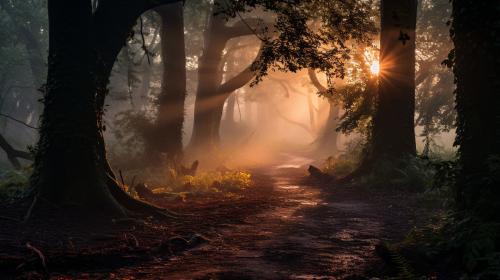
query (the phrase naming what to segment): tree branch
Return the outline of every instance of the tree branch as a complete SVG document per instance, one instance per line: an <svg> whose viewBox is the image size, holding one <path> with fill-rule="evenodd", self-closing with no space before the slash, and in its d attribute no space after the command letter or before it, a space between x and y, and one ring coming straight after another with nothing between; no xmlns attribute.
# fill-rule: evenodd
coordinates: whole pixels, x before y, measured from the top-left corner
<svg viewBox="0 0 500 280"><path fill-rule="evenodd" d="M21 124L29 128L33 129L38 130L39 128L32 126L22 121L8 115L1 113L0 112L0 116L2 116L6 118Z"/></svg>
<svg viewBox="0 0 500 280"><path fill-rule="evenodd" d="M21 168L21 164L18 160L18 158L29 160L33 159L30 153L22 151L17 150L12 147L3 136L3 135L0 134L0 147L4 150L7 155L7 157L12 165L15 167L13 168L19 169Z"/></svg>
<svg viewBox="0 0 500 280"><path fill-rule="evenodd" d="M232 78L221 85L219 86L218 91L219 94L229 94L234 91L244 86L250 82L255 76L255 73L252 68L253 63L259 59L262 53L262 45L257 55L253 62L246 68L241 72Z"/></svg>
<svg viewBox="0 0 500 280"><path fill-rule="evenodd" d="M274 29L274 25L269 22L264 22L260 19L256 18L245 19L241 18L242 19L231 26L226 28L225 36L230 39L231 38L239 37L243 36L254 35L262 41L261 36L267 32Z"/></svg>
<svg viewBox="0 0 500 280"><path fill-rule="evenodd" d="M294 125L299 127L303 129L308 132L311 136L314 136L314 134L312 130L306 125L297 121L295 121L287 117L281 113L275 104L273 104L273 108L274 108L278 116L280 117L287 122Z"/></svg>
<svg viewBox="0 0 500 280"><path fill-rule="evenodd" d="M328 89L320 83L320 82L314 69L309 68L308 70L308 74L312 84L314 85L319 92L319 93L323 93L328 91Z"/></svg>

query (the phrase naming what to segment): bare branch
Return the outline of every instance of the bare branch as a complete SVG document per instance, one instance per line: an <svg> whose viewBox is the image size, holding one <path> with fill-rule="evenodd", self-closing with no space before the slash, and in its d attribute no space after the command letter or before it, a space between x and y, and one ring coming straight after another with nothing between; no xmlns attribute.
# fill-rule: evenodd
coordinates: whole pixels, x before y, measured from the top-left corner
<svg viewBox="0 0 500 280"><path fill-rule="evenodd" d="M0 147L4 150L7 155L7 157L11 163L14 167L14 168L19 169L21 168L21 165L17 158L20 158L30 160L32 160L32 157L30 153L22 151L17 150L12 147L3 136L3 135L0 134Z"/></svg>
<svg viewBox="0 0 500 280"><path fill-rule="evenodd" d="M324 93L328 91L328 89L320 83L320 82L314 69L309 68L308 70L308 74L312 84L314 85L319 92L320 93Z"/></svg>
<svg viewBox="0 0 500 280"><path fill-rule="evenodd" d="M11 120L21 124L29 128L37 130L40 128L32 126L26 123L11 116L1 113L0 112L0 116L4 117Z"/></svg>

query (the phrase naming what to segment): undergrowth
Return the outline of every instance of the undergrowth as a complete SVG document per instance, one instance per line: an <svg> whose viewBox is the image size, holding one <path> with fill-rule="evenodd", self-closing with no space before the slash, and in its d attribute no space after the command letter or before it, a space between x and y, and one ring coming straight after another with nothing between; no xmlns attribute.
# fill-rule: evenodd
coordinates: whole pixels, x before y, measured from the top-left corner
<svg viewBox="0 0 500 280"><path fill-rule="evenodd" d="M218 194L230 196L238 193L252 186L252 177L250 173L245 171L207 171L198 173L195 176L179 174L173 167L166 170L155 170L149 169L145 171L137 171L131 172L130 176L136 177L140 175L144 178L144 182L154 193L168 195L173 199L179 199L186 200L187 197L193 196L214 195ZM129 188L131 194L135 196L133 188Z"/></svg>
<svg viewBox="0 0 500 280"><path fill-rule="evenodd" d="M29 185L29 179L31 171L30 169L23 169L21 170L12 170L4 171L0 172L0 201L9 203L15 201L20 198L24 195Z"/></svg>

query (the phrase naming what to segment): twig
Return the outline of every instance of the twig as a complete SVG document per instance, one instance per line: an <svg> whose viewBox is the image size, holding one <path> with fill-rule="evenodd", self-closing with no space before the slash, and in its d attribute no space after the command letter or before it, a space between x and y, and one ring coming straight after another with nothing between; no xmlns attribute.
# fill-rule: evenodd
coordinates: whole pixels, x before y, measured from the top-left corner
<svg viewBox="0 0 500 280"><path fill-rule="evenodd" d="M143 29L143 18L144 17L140 16L140 30L142 41L142 49L144 50L146 57L147 55L148 64L151 65L150 54L148 49L147 48L144 34Z"/></svg>
<svg viewBox="0 0 500 280"><path fill-rule="evenodd" d="M130 236L132 240L133 240L134 244L135 247L139 247L139 243L136 237L131 233L124 233L124 237L126 241L128 241Z"/></svg>
<svg viewBox="0 0 500 280"><path fill-rule="evenodd" d="M11 217L5 216L0 216L0 219L7 220L19 223L20 222L22 221L19 220Z"/></svg>
<svg viewBox="0 0 500 280"><path fill-rule="evenodd" d="M8 115L1 113L0 112L0 116L2 116L6 118L21 124L29 128L37 130L40 128L32 126L20 120Z"/></svg>
<svg viewBox="0 0 500 280"><path fill-rule="evenodd" d="M119 173L122 185L123 186L125 186L125 184L121 169L119 169Z"/></svg>
<svg viewBox="0 0 500 280"><path fill-rule="evenodd" d="M46 272L47 270L46 259L42 252L38 249L33 246L28 242L27 241L26 246L27 248L33 251L37 254L41 261L43 267Z"/></svg>
<svg viewBox="0 0 500 280"><path fill-rule="evenodd" d="M235 98L237 105L239 113L239 120L241 123L242 119L242 115L239 101L238 97L235 93L234 99Z"/></svg>
<svg viewBox="0 0 500 280"><path fill-rule="evenodd" d="M34 208L36 203L37 203L37 197L35 194L33 201L28 209L28 210L24 218L24 222L28 221L32 213L33 209Z"/></svg>
<svg viewBox="0 0 500 280"><path fill-rule="evenodd" d="M136 176L137 175L134 175L131 182L131 187L133 187L135 182Z"/></svg>

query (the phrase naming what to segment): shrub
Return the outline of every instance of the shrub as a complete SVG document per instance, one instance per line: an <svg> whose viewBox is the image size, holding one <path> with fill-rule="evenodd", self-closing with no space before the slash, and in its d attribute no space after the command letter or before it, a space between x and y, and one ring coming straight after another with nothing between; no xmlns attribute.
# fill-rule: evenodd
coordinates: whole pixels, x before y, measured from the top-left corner
<svg viewBox="0 0 500 280"><path fill-rule="evenodd" d="M27 169L18 171L14 170L5 171L0 173L0 200L3 201L11 202L23 196L29 185L29 178L31 171Z"/></svg>

